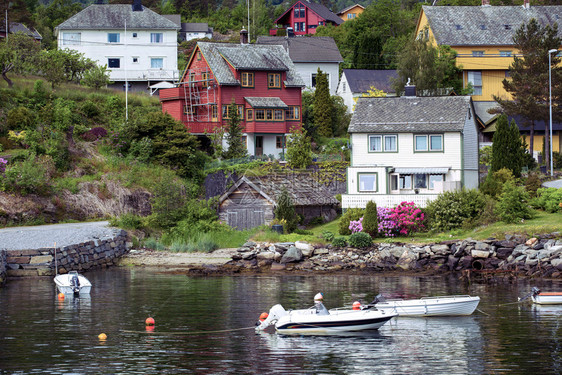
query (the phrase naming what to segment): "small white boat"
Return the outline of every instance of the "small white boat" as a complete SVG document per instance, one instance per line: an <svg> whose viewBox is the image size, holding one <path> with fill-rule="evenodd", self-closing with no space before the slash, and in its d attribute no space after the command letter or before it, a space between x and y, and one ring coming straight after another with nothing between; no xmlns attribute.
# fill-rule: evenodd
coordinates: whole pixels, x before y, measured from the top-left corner
<svg viewBox="0 0 562 375"><path fill-rule="evenodd" d="M60 293L67 294L81 295L82 294L90 294L91 289L92 285L87 278L80 274L76 271L71 271L66 274L57 275L54 279L56 285Z"/></svg>
<svg viewBox="0 0 562 375"><path fill-rule="evenodd" d="M286 311L279 303L271 308L267 318L255 329L258 331L263 330L271 325L275 325L276 331L281 334L326 334L346 332L352 332L368 330L375 330L379 328L391 319L396 316L396 314L375 310L334 310L322 312L313 307L308 309Z"/></svg>
<svg viewBox="0 0 562 375"><path fill-rule="evenodd" d="M562 292L543 292L537 288L533 286L531 294L532 301L537 304L546 305L553 305L562 304Z"/></svg>
<svg viewBox="0 0 562 375"><path fill-rule="evenodd" d="M399 316L418 316L422 317L437 316L462 316L471 315L477 307L480 301L480 297L475 297L467 295L438 296L436 297L425 297L418 299L413 299L409 300L399 299L386 300L379 295L375 299L369 306L388 313L396 314Z"/></svg>

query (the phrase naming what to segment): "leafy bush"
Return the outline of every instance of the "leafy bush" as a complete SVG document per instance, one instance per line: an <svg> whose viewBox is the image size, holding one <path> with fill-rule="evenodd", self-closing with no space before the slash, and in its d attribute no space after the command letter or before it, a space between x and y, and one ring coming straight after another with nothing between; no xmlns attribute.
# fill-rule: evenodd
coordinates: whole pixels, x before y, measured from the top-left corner
<svg viewBox="0 0 562 375"><path fill-rule="evenodd" d="M0 174L4 174L7 163L8 163L7 160L4 159L0 157ZM1 150L1 144L0 146L0 152Z"/></svg>
<svg viewBox="0 0 562 375"><path fill-rule="evenodd" d="M293 232L294 233L302 235L312 235L315 234L311 231L300 229L296 228Z"/></svg>
<svg viewBox="0 0 562 375"><path fill-rule="evenodd" d="M529 199L529 195L522 186L516 186L513 182L507 181L504 186L502 194L496 206L496 213L501 220L507 223L514 223L523 219L529 219L533 217L533 212L527 203Z"/></svg>
<svg viewBox="0 0 562 375"><path fill-rule="evenodd" d="M110 219L110 224L117 227L128 230L136 230L143 229L145 225L144 226L144 221L141 216L130 213L126 213L117 218Z"/></svg>
<svg viewBox="0 0 562 375"><path fill-rule="evenodd" d="M551 213L562 211L562 188L559 189L555 188L541 188L537 190L537 197L530 202L533 207L541 209Z"/></svg>
<svg viewBox="0 0 562 375"><path fill-rule="evenodd" d="M503 168L493 173L489 173L486 179L480 188L481 192L494 198L497 198L502 193L502 189L504 185L507 181L515 181L513 174L508 168Z"/></svg>
<svg viewBox="0 0 562 375"><path fill-rule="evenodd" d="M351 247L358 248L364 248L368 247L372 245L372 238L367 233L363 232L356 232L358 233L353 233L349 238L349 244Z"/></svg>
<svg viewBox="0 0 562 375"><path fill-rule="evenodd" d="M393 209L385 207L377 207L378 225L378 234L387 237L394 237L398 234L399 230L397 223L392 219Z"/></svg>
<svg viewBox="0 0 562 375"><path fill-rule="evenodd" d="M289 193L285 187L283 187L281 193L277 199L277 205L274 211L275 217L278 219L284 219L287 223L285 228L288 233L292 232L296 229L297 225L299 219L296 214L295 208Z"/></svg>
<svg viewBox="0 0 562 375"><path fill-rule="evenodd" d="M9 192L17 192L23 195L31 194L33 193L42 194L47 192L49 188L48 181L49 181L48 170L44 164L49 162L43 158L43 162L32 155L23 161L14 163L8 166L7 167L4 173L4 178L0 181L2 189Z"/></svg>
<svg viewBox="0 0 562 375"><path fill-rule="evenodd" d="M336 247L343 247L347 246L347 242L345 237L339 236L340 237L335 237L332 241L332 245Z"/></svg>
<svg viewBox="0 0 562 375"><path fill-rule="evenodd" d="M102 127L95 127L91 129L82 134L82 139L89 142L95 141L102 138L106 137L108 133L106 129Z"/></svg>
<svg viewBox="0 0 562 375"><path fill-rule="evenodd" d="M376 237L378 233L378 225L379 227L378 219L378 215L377 206L375 202L369 201L366 206L365 213L362 224L363 226L363 231L367 233L372 237Z"/></svg>
<svg viewBox="0 0 562 375"><path fill-rule="evenodd" d="M351 231L349 227L350 225L350 221L354 220L358 220L364 216L364 209L358 208L349 208L341 217L338 226L340 235L350 235Z"/></svg>
<svg viewBox="0 0 562 375"><path fill-rule="evenodd" d="M322 238L323 238L328 241L331 242L334 240L335 234L330 231L324 230L322 233Z"/></svg>
<svg viewBox="0 0 562 375"><path fill-rule="evenodd" d="M159 241L156 239L152 237L150 237L143 241L143 245L144 247L149 249L161 251L165 250L165 246Z"/></svg>
<svg viewBox="0 0 562 375"><path fill-rule="evenodd" d="M482 212L486 204L485 196L477 190L463 190L457 191L451 191L442 193L433 201L428 204L426 211L428 220L427 224L429 228L439 231L445 231L462 227L465 222L473 222Z"/></svg>
<svg viewBox="0 0 562 375"><path fill-rule="evenodd" d="M401 202L397 207L393 209L393 212L391 216L391 219L396 222L398 229L399 233L403 235L408 235L414 232L421 231L424 227L425 214L412 202Z"/></svg>
<svg viewBox="0 0 562 375"><path fill-rule="evenodd" d="M528 177L525 182L525 188L527 192L528 192L530 197L536 197L537 193L537 191L541 186L541 182L537 174L535 173L530 173Z"/></svg>
<svg viewBox="0 0 562 375"><path fill-rule="evenodd" d="M360 220L354 221L350 221L349 228L350 229L352 234L355 233L361 232L363 231L363 227L362 223L363 221L363 217L362 217L358 219Z"/></svg>

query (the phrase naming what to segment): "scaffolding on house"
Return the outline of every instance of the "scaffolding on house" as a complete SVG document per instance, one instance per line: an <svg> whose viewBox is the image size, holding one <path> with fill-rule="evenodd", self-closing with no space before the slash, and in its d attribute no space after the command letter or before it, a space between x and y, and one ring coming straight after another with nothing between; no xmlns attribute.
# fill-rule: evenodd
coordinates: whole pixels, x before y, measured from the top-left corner
<svg viewBox="0 0 562 375"><path fill-rule="evenodd" d="M209 68L202 68L188 69L186 73L185 80L179 83L183 88L185 101L184 112L188 122L210 122L218 117L218 108L216 108L215 117L213 117L213 106L217 106L216 87L216 83ZM200 77L200 79L191 79L195 77ZM204 76L208 78L203 78Z"/></svg>

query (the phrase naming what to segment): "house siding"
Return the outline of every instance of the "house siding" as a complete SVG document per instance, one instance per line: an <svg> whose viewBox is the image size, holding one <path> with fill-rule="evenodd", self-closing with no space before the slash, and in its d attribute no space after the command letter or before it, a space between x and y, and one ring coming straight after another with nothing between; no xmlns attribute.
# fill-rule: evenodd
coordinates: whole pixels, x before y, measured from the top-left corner
<svg viewBox="0 0 562 375"><path fill-rule="evenodd" d="M354 96L349 86L345 73L343 73L337 88L336 95L340 96L343 100L348 109L348 113L352 113L354 108L354 99L353 101ZM345 86L345 91L343 90Z"/></svg>
<svg viewBox="0 0 562 375"><path fill-rule="evenodd" d="M478 154L472 150L479 150L478 132L474 120L474 113L471 108L465 120L465 124L462 136L463 146L462 144L463 156L463 186L468 189L476 189L479 185L479 167Z"/></svg>
<svg viewBox="0 0 562 375"><path fill-rule="evenodd" d="M335 95L338 86L339 74L339 63L294 63L295 66L301 77L305 83L307 89L312 89L312 74L317 74L318 67L323 72L329 74L329 85L330 95Z"/></svg>

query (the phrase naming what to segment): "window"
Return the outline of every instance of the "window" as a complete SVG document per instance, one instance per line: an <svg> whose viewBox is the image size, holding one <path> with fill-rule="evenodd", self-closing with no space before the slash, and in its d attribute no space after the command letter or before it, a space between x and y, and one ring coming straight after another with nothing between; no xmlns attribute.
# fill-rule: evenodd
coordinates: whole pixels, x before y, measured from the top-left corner
<svg viewBox="0 0 562 375"><path fill-rule="evenodd" d="M434 189L434 182L442 182L444 179L444 175L429 175L429 187L430 189Z"/></svg>
<svg viewBox="0 0 562 375"><path fill-rule="evenodd" d="M390 175L390 187L391 191L395 191L398 190L398 175Z"/></svg>
<svg viewBox="0 0 562 375"><path fill-rule="evenodd" d="M484 51L472 51L472 56L475 57L483 57L484 55Z"/></svg>
<svg viewBox="0 0 562 375"><path fill-rule="evenodd" d="M277 121L282 121L283 119L283 113L284 111L280 109L275 109L274 112L274 120Z"/></svg>
<svg viewBox="0 0 562 375"><path fill-rule="evenodd" d="M134 63L138 63L138 57L132 57L132 62Z"/></svg>
<svg viewBox="0 0 562 375"><path fill-rule="evenodd" d="M299 106L289 106L289 107L285 112L285 116L286 120L299 120L300 118L300 110Z"/></svg>
<svg viewBox="0 0 562 375"><path fill-rule="evenodd" d="M193 72L192 71L189 75L189 80L190 82L194 82L195 80L195 76L197 75Z"/></svg>
<svg viewBox="0 0 562 375"><path fill-rule="evenodd" d="M397 135L369 135L369 152L397 152Z"/></svg>
<svg viewBox="0 0 562 375"><path fill-rule="evenodd" d="M400 175L399 180L399 185L400 189L411 189L412 187L412 176L410 175Z"/></svg>
<svg viewBox="0 0 562 375"><path fill-rule="evenodd" d="M151 43L163 43L163 33L151 33L150 40Z"/></svg>
<svg viewBox="0 0 562 375"><path fill-rule="evenodd" d="M203 72L202 75L202 79L203 81L201 86L205 88L209 86L209 75L211 75L207 72Z"/></svg>
<svg viewBox="0 0 562 375"><path fill-rule="evenodd" d="M414 174L414 188L427 188L427 183L426 174Z"/></svg>
<svg viewBox="0 0 562 375"><path fill-rule="evenodd" d="M377 183L377 174L358 174L358 191L363 192L372 192L376 191Z"/></svg>
<svg viewBox="0 0 562 375"><path fill-rule="evenodd" d="M118 33L108 33L108 40L107 38L108 43L119 43L120 41L120 34Z"/></svg>
<svg viewBox="0 0 562 375"><path fill-rule="evenodd" d="M63 33L62 44L63 45L80 45L81 43L81 33Z"/></svg>
<svg viewBox="0 0 562 375"><path fill-rule="evenodd" d="M201 53L199 52L197 52L196 57L197 60L200 61L202 57L201 58Z"/></svg>
<svg viewBox="0 0 562 375"><path fill-rule="evenodd" d="M352 19L356 17L356 14L354 13L348 13L347 16L348 19Z"/></svg>
<svg viewBox="0 0 562 375"><path fill-rule="evenodd" d="M285 144L285 137L283 136L276 136L276 147L277 149L281 149L286 147Z"/></svg>
<svg viewBox="0 0 562 375"><path fill-rule="evenodd" d="M268 88L279 88L281 87L280 80L280 74L278 73L269 73L268 76Z"/></svg>
<svg viewBox="0 0 562 375"><path fill-rule="evenodd" d="M137 34L135 31L132 35L133 38L137 38Z"/></svg>
<svg viewBox="0 0 562 375"><path fill-rule="evenodd" d="M255 119L258 120L265 120L265 110L263 109L256 109L255 112Z"/></svg>
<svg viewBox="0 0 562 375"><path fill-rule="evenodd" d="M242 72L242 87L254 87L254 73Z"/></svg>
<svg viewBox="0 0 562 375"><path fill-rule="evenodd" d="M434 152L439 151L443 151L443 135L415 135L415 151L418 152L429 151Z"/></svg>
<svg viewBox="0 0 562 375"><path fill-rule="evenodd" d="M312 73L311 78L311 87L316 87L317 74L316 73ZM330 82L330 75L329 73L325 73L328 83Z"/></svg>
<svg viewBox="0 0 562 375"><path fill-rule="evenodd" d="M162 69L163 67L163 58L151 58L151 68L154 69Z"/></svg>
<svg viewBox="0 0 562 375"><path fill-rule="evenodd" d="M304 5L299 3L300 4L296 4L294 8L294 17L297 18L304 18L305 16L305 7Z"/></svg>
<svg viewBox="0 0 562 375"><path fill-rule="evenodd" d="M225 119L230 119L230 111L231 105L223 105L222 108L222 118ZM244 119L244 109L242 105L238 105L237 108L238 108L238 112L240 119Z"/></svg>
<svg viewBox="0 0 562 375"><path fill-rule="evenodd" d="M253 119L253 109L247 109L246 112L246 118L248 121L252 121Z"/></svg>
<svg viewBox="0 0 562 375"><path fill-rule="evenodd" d="M294 31L299 32L299 31L302 32L306 31L306 26L305 22L295 22L294 25Z"/></svg>
<svg viewBox="0 0 562 375"><path fill-rule="evenodd" d="M108 68L120 68L120 59L118 58L108 58Z"/></svg>
<svg viewBox="0 0 562 375"><path fill-rule="evenodd" d="M273 120L273 110L269 109L266 109L266 120Z"/></svg>
<svg viewBox="0 0 562 375"><path fill-rule="evenodd" d="M512 51L500 51L500 57L511 57L512 55Z"/></svg>
<svg viewBox="0 0 562 375"><path fill-rule="evenodd" d="M346 83L344 82L342 82L342 92L345 93L346 93Z"/></svg>
<svg viewBox="0 0 562 375"><path fill-rule="evenodd" d="M196 112L196 108L195 106L185 105L184 108L184 114L194 116Z"/></svg>
<svg viewBox="0 0 562 375"><path fill-rule="evenodd" d="M480 71L468 71L468 82L472 84L473 90L473 95L482 95L482 72Z"/></svg>
<svg viewBox="0 0 562 375"><path fill-rule="evenodd" d="M218 119L218 109L217 105L212 105L211 108L211 120L213 121L217 121Z"/></svg>

